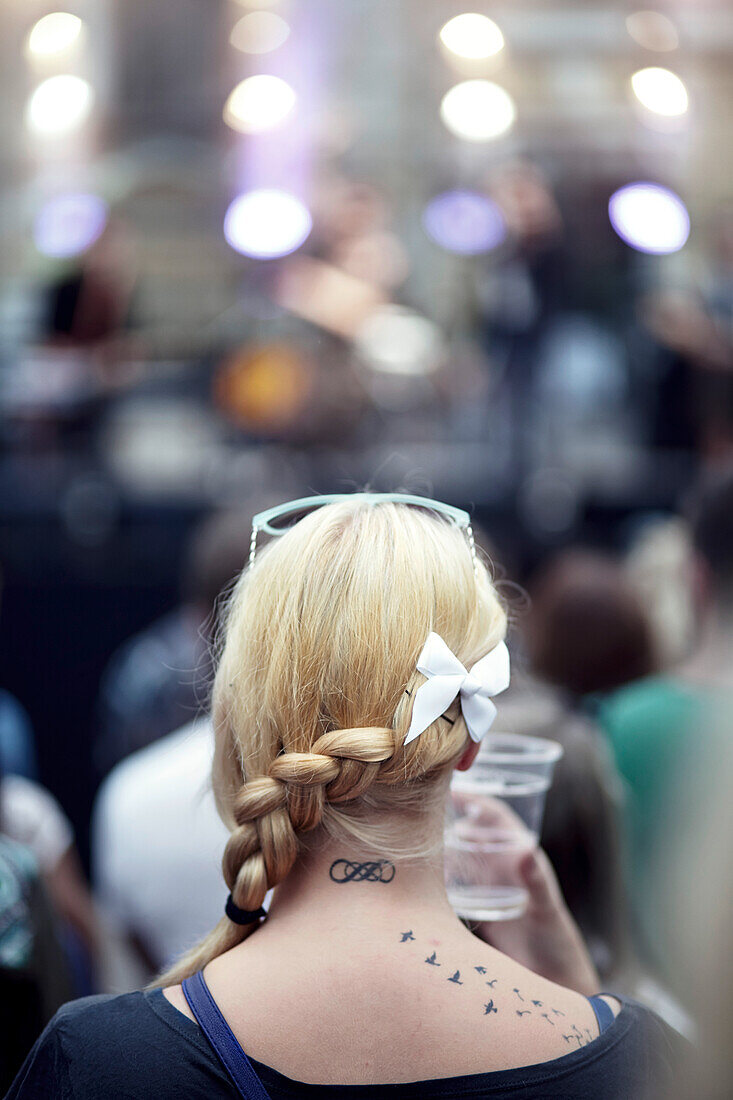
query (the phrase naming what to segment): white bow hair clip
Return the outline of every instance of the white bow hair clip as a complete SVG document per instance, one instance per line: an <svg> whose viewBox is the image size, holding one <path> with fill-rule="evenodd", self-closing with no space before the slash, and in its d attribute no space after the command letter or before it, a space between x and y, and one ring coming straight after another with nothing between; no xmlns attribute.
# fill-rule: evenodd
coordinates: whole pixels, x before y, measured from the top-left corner
<svg viewBox="0 0 733 1100"><path fill-rule="evenodd" d="M431 631L418 659L417 670L428 678L415 693L411 723L404 745L408 744L415 739L446 711L459 694L462 713L470 736L474 742L480 742L492 725L498 709L490 699L510 686L510 659L506 644L502 641L468 671L461 663L438 634Z"/></svg>

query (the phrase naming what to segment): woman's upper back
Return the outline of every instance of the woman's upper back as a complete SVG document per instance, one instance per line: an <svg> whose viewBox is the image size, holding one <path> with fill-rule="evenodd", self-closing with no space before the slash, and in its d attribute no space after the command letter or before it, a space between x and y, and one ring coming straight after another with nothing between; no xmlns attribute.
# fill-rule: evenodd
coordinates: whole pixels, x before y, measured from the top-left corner
<svg viewBox="0 0 733 1100"><path fill-rule="evenodd" d="M6 1100L54 1096L55 1100L74 1100L151 1097L161 1100L233 1098L239 1095L195 1022L182 1015L159 990L112 997L95 997L73 1002L59 1012L37 1044ZM408 1083L352 1085L303 1083L253 1059L251 1064L272 1100L309 1100L317 1097L344 1100L419 1100L446 1100L453 1097L492 1098L562 1098L566 1100L645 1100L668 1095L676 1058L674 1034L652 1014L631 1001L623 1001L620 1013L600 1037L549 1062L490 1073L466 1074L430 1079L427 1075ZM311 1043L319 1043L320 1027L304 1005L302 1031L309 1034ZM409 1042L409 1038L396 1036L395 1041ZM375 1064L379 1064L379 1052L375 1050Z"/></svg>
<svg viewBox="0 0 733 1100"><path fill-rule="evenodd" d="M362 932L362 939L342 927L324 928L318 953L308 937L284 939L274 920L270 936L266 925L253 938L211 963L205 974L219 1008L272 1099L325 1096L370 1100L386 1095L398 1098L495 1097L634 1098L663 1095L674 1054L673 1034L652 1014L629 1001L601 1035L593 1006L585 997L539 977L469 934L460 924L456 935L432 935L424 927L396 928L390 938ZM91 998L65 1006L39 1042L8 1099L53 1095L61 1100L98 1097L234 1097L237 1093L177 990L157 990L117 997Z"/></svg>
<svg viewBox="0 0 733 1100"><path fill-rule="evenodd" d="M315 930L304 917L300 935L281 914L249 940L211 962L204 973L215 999L244 1051L255 1059L301 1081L358 1085L370 1082L403 1082L500 1070L549 1061L588 1044L599 1034L595 1012L585 997L542 978L470 934L458 921L442 924L436 915L406 924L374 918L357 927L323 916L325 927ZM176 1008L191 1016L179 988L165 993Z"/></svg>

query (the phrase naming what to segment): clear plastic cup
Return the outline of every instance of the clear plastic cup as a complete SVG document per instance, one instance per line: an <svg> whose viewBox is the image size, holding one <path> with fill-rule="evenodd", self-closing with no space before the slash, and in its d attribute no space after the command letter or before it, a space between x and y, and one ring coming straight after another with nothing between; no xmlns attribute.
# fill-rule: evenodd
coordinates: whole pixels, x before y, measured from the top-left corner
<svg viewBox="0 0 733 1100"><path fill-rule="evenodd" d="M521 916L526 908L528 896L520 875L521 857L537 845L542 823L546 793L551 784L554 767L563 754L563 748L554 741L516 734L495 732L487 735L476 760L468 771L453 773L444 840L446 887L450 901L458 915L469 920L509 920Z"/></svg>

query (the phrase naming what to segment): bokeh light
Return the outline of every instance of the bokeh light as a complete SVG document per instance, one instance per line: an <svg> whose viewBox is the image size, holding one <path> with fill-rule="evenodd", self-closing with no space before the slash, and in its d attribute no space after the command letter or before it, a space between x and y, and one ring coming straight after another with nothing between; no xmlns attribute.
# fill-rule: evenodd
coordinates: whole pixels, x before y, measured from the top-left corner
<svg viewBox="0 0 733 1100"><path fill-rule="evenodd" d="M649 111L667 117L676 117L686 113L688 106L688 95L685 85L679 77L669 70L659 67L649 67L637 71L631 78L632 89L639 102Z"/></svg>
<svg viewBox="0 0 733 1100"><path fill-rule="evenodd" d="M65 12L56 12L47 15L36 22L28 36L26 44L26 49L29 54L38 57L48 57L64 52L76 42L80 35L83 27L82 20L75 15Z"/></svg>
<svg viewBox="0 0 733 1100"><path fill-rule="evenodd" d="M231 45L243 52L251 54L264 54L274 51L286 41L290 32L289 24L277 13L265 11L253 11L241 17L232 29L229 40Z"/></svg>
<svg viewBox="0 0 733 1100"><path fill-rule="evenodd" d="M299 248L309 236L312 226L311 214L305 204L289 192L275 189L259 189L242 194L230 204L224 219L224 235L230 246L237 251L254 258L263 259L274 258L290 254Z"/></svg>
<svg viewBox="0 0 733 1100"><path fill-rule="evenodd" d="M283 79L273 75L259 74L241 81L231 92L226 102L223 113L224 121L232 128L240 132L253 134L267 131L280 125L292 111L296 102L296 94L290 85Z"/></svg>
<svg viewBox="0 0 733 1100"><path fill-rule="evenodd" d="M219 368L214 378L214 396L217 404L230 420L249 431L267 434L285 432L296 425L303 415L313 389L313 370L299 346L282 343L272 343L258 346L246 344L231 354Z"/></svg>
<svg viewBox="0 0 733 1100"><path fill-rule="evenodd" d="M108 215L107 205L99 196L86 193L70 193L53 197L41 207L34 221L33 234L35 246L44 255L60 258L69 257L81 253L98 239L105 227Z"/></svg>
<svg viewBox="0 0 733 1100"><path fill-rule="evenodd" d="M450 190L437 195L426 207L423 214L423 225L428 236L445 250L465 255L479 254L495 248L506 237L505 221L497 204L481 193L468 190Z"/></svg>
<svg viewBox="0 0 733 1100"><path fill-rule="evenodd" d="M454 135L467 141L482 142L498 137L510 129L516 116L515 105L510 95L499 85L483 79L476 79L462 82L452 87L443 98L440 109L441 117L445 125Z"/></svg>
<svg viewBox="0 0 733 1100"><path fill-rule="evenodd" d="M682 248L688 239L690 228L690 219L686 208L679 196L669 189L652 183L640 182L630 184L616 191L609 200L609 217L614 230L625 242L638 251L653 254L666 254L675 252Z"/></svg>
<svg viewBox="0 0 733 1100"><path fill-rule="evenodd" d="M434 322L410 309L396 305L385 305L374 311L359 329L355 341L355 347L360 360L371 369L382 373L413 376L431 374L441 365L444 349L440 330Z"/></svg>
<svg viewBox="0 0 733 1100"><path fill-rule="evenodd" d="M626 26L629 36L639 45L648 50L666 52L676 49L679 44L679 38L677 30L671 19L662 13L651 10L641 10L628 15L626 19Z"/></svg>
<svg viewBox="0 0 733 1100"><path fill-rule="evenodd" d="M41 136L63 136L72 132L85 122L92 109L94 97L92 86L85 80L72 74L61 74L46 79L33 91L26 108L26 124L31 131Z"/></svg>
<svg viewBox="0 0 733 1100"><path fill-rule="evenodd" d="M491 19L484 15L476 13L465 13L456 16L445 23L440 32L440 40L449 51L460 57L468 59L482 59L495 55L504 47L504 38L500 29Z"/></svg>

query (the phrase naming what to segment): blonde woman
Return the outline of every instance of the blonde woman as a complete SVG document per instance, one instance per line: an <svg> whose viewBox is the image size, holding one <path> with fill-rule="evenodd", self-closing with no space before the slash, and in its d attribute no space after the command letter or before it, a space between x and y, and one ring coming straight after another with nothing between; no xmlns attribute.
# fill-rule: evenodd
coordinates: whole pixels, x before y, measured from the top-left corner
<svg viewBox="0 0 733 1100"><path fill-rule="evenodd" d="M80 1001L63 1009L38 1041L8 1097L314 1097L365 1098L528 1097L637 1098L664 1081L673 1041L656 1017L628 1001L598 994L594 971L542 856L525 861L531 908L523 921L468 931L448 904L443 882L441 843L445 799L453 768L469 768L494 712L492 697L507 685L506 615L484 565L476 559L468 516L443 504L412 498L358 494L348 498L295 502L256 517L249 564L231 597L212 703L216 741L213 780L218 806L231 831L222 867L230 893L225 914L212 933L146 992ZM279 536L257 549L259 531ZM274 896L265 920L263 902L273 886Z"/></svg>

